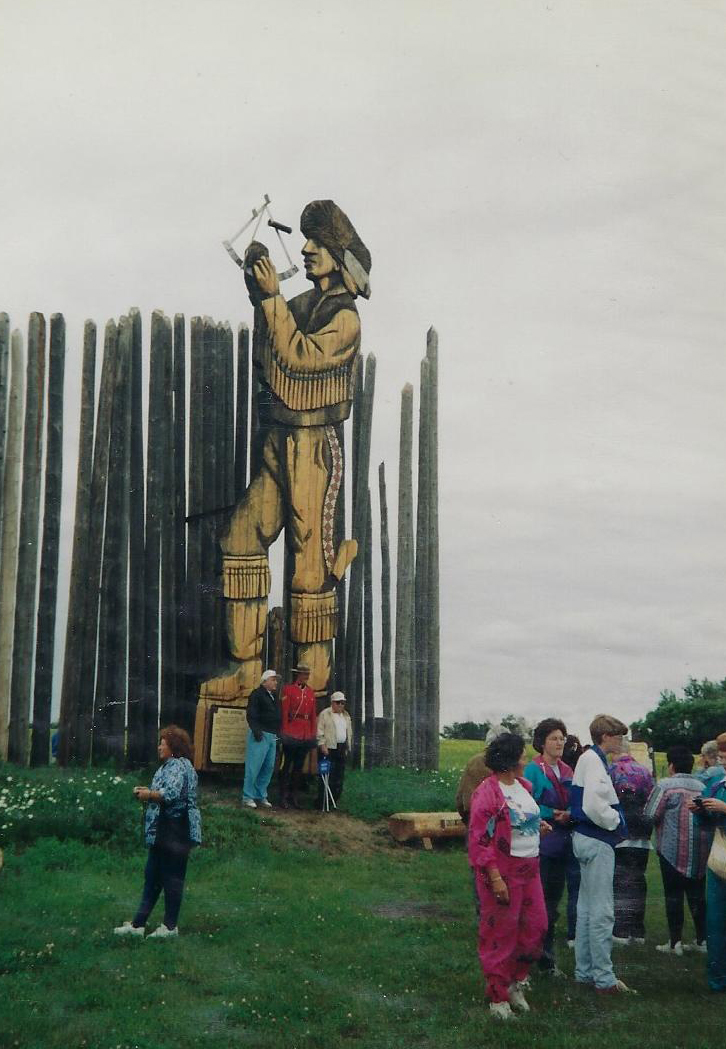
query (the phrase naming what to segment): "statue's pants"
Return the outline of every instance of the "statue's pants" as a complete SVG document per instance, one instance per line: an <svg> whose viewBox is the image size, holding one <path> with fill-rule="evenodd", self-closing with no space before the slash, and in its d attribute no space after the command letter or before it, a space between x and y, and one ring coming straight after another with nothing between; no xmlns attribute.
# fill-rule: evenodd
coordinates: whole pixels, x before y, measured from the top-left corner
<svg viewBox="0 0 726 1049"><path fill-rule="evenodd" d="M295 428L277 427L270 430L263 446L262 466L233 514L226 534L221 540L228 640L233 657L246 666L245 685L250 689L259 683L270 580L267 550L285 528L286 543L293 556L290 635L297 648L296 660L311 664L311 687L321 690L328 682L333 638L337 628L337 601L331 571L335 557L333 522L336 501L342 478L342 457L333 426Z"/></svg>

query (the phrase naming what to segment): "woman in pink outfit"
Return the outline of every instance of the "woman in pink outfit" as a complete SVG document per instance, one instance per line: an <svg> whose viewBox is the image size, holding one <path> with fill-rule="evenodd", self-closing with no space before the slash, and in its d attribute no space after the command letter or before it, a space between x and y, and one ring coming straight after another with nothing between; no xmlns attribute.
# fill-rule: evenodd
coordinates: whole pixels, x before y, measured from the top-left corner
<svg viewBox="0 0 726 1049"><path fill-rule="evenodd" d="M479 957L486 980L491 1013L498 1018L509 1019L513 1009L529 1010L523 991L530 967L540 957L548 922L539 872L539 835L552 829L540 816L539 808L532 796L530 784L522 778L524 742L520 736L505 732L496 738L487 749L485 761L494 774L481 783L472 796L468 841L469 861L474 871L480 903Z"/></svg>

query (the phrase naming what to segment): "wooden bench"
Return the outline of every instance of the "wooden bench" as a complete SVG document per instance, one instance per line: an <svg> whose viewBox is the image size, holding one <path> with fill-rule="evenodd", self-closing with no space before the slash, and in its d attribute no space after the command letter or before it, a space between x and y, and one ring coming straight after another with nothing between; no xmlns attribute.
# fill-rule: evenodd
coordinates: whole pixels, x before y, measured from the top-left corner
<svg viewBox="0 0 726 1049"><path fill-rule="evenodd" d="M463 838L466 834L466 827L458 812L429 812L419 813L409 812L393 814L389 819L388 824L389 832L396 841L403 842L418 838L422 840L425 849L429 850L433 848L432 840L446 838Z"/></svg>

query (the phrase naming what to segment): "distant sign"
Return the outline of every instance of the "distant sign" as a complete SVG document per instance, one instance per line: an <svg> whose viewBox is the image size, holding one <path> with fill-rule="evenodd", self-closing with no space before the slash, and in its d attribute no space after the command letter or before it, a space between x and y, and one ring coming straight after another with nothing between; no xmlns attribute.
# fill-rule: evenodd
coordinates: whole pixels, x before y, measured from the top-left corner
<svg viewBox="0 0 726 1049"><path fill-rule="evenodd" d="M245 761L246 749L247 727L246 709L239 707L220 707L214 709L213 716L209 759L211 763L224 764L241 764Z"/></svg>

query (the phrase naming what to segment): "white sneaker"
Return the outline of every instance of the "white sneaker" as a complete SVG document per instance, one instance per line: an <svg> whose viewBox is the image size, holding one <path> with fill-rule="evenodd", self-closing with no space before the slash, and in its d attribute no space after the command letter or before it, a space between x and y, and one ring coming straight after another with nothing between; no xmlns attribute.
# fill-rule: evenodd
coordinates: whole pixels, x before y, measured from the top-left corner
<svg viewBox="0 0 726 1049"><path fill-rule="evenodd" d="M617 937L613 935L612 940L614 944L625 946L629 945L631 942L631 937Z"/></svg>
<svg viewBox="0 0 726 1049"><path fill-rule="evenodd" d="M656 950L661 953L672 954L681 957L684 952L682 942L678 941L675 945L671 946L670 942L659 945L656 946Z"/></svg>
<svg viewBox="0 0 726 1049"><path fill-rule="evenodd" d="M261 799L258 803L258 805L264 808L272 808L273 806L271 802L270 803L268 799Z"/></svg>
<svg viewBox="0 0 726 1049"><path fill-rule="evenodd" d="M165 924L161 924L154 932L149 935L148 939L155 938L169 938L178 937L178 926L173 929L169 929Z"/></svg>
<svg viewBox="0 0 726 1049"><path fill-rule="evenodd" d="M515 983L509 987L509 1004L515 1009L525 1012L530 1012L530 1007L525 998L521 983Z"/></svg>
<svg viewBox="0 0 726 1049"><path fill-rule="evenodd" d="M249 798L244 798L241 804L245 807L255 809L257 808L257 804L254 800Z"/></svg>
<svg viewBox="0 0 726 1049"><path fill-rule="evenodd" d="M115 927L113 931L115 935L122 936L127 936L143 937L145 930L144 926L136 927L129 921L125 921L120 927Z"/></svg>
<svg viewBox="0 0 726 1049"><path fill-rule="evenodd" d="M646 941L645 937L633 937L632 942L638 945L645 945Z"/></svg>
<svg viewBox="0 0 726 1049"><path fill-rule="evenodd" d="M705 940L701 942L695 940L690 944L683 944L683 950L688 951L695 951L703 953L707 953L707 943Z"/></svg>
<svg viewBox="0 0 726 1049"><path fill-rule="evenodd" d="M509 1020L514 1018L514 1014L509 1003L510 1002L499 1002L497 1003L490 1003L489 1009L491 1014L496 1018L502 1020Z"/></svg>
<svg viewBox="0 0 726 1049"><path fill-rule="evenodd" d="M575 948L575 943L576 943L575 939L572 939L567 941L567 945L569 949L574 950Z"/></svg>

